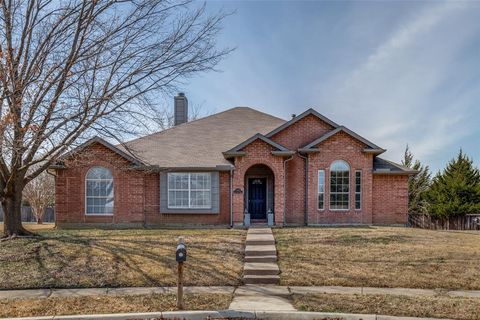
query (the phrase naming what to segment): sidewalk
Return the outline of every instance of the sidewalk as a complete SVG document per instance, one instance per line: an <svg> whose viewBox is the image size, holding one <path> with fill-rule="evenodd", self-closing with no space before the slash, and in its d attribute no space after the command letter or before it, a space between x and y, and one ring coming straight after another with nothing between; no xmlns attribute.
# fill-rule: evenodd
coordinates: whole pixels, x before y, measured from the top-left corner
<svg viewBox="0 0 480 320"><path fill-rule="evenodd" d="M356 294L381 294L420 297L421 296L440 296L461 297L480 298L480 290L456 290L450 291L443 289L421 289L399 288L352 287L332 286L296 286L249 285L239 287L227 286L195 287L184 287L184 293L206 293L233 294L237 290L256 290L262 292L270 292L275 289L275 295L283 295L300 294L323 293ZM176 293L176 287L126 287L122 288L90 288L68 289L40 289L18 290L0 290L0 300L5 299L27 299L57 297L80 296L113 295L139 295L157 293Z"/></svg>
<svg viewBox="0 0 480 320"><path fill-rule="evenodd" d="M112 296L117 295L136 295L153 294L176 293L177 287L123 287L119 288L83 288L61 289L39 289L17 290L0 290L0 300L5 299L30 299L39 298L62 297L74 297L89 296L108 295ZM219 286L199 287L184 287L184 291L186 294L190 293L199 294L203 293L220 294L233 294L236 288L232 286Z"/></svg>
<svg viewBox="0 0 480 320"><path fill-rule="evenodd" d="M176 320L180 319L187 320L222 319L252 319L275 320L318 320L322 319L349 320L441 320L438 318L426 318L412 317L390 316L371 314L359 314L337 313L289 311L248 311L226 310L218 311L183 311L165 312L143 313L115 314L82 315L72 316L55 316L27 318L4 318L1 320L92 320L96 319L111 320L120 320L143 319L147 320L158 319L171 319Z"/></svg>

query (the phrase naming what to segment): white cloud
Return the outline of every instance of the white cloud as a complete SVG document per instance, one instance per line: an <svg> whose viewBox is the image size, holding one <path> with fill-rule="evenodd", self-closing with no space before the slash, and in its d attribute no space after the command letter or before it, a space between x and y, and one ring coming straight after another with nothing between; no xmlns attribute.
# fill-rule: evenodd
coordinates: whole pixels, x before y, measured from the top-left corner
<svg viewBox="0 0 480 320"><path fill-rule="evenodd" d="M452 80L458 74L459 60L465 48L478 33L478 24L467 3L448 2L436 5L429 5L408 19L366 57L358 67L332 81L326 87L324 83L318 86L321 93L320 104L327 114L380 145L389 149L388 157L395 160L399 159L407 142L416 149L416 156L426 158L433 153L453 143L470 132L470 127L460 125L466 122L471 100L480 98L478 90L465 91L461 101L456 97L459 89Z"/></svg>

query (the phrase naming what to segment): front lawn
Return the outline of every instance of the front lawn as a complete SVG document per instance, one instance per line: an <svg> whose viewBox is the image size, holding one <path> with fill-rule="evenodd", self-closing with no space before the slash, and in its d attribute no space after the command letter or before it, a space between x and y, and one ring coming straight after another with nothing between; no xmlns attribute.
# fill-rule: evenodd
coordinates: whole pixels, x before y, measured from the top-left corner
<svg viewBox="0 0 480 320"><path fill-rule="evenodd" d="M241 283L245 230L215 229L176 230L162 229L145 230L141 229L117 230L84 229L86 230L39 230L40 238L11 240L0 243L0 289L53 288L94 287L161 286L176 286L177 264L175 260L175 251L179 236L184 236L188 252L188 257L185 267L185 286L237 285Z"/></svg>
<svg viewBox="0 0 480 320"><path fill-rule="evenodd" d="M129 313L171 311L176 311L176 296L173 294L148 294L150 295L117 296L102 296L70 297L37 299L19 300L0 300L0 317L24 317L47 316L84 314ZM227 309L233 296L226 294L186 294L184 302L186 310L222 310Z"/></svg>
<svg viewBox="0 0 480 320"><path fill-rule="evenodd" d="M371 314L388 315L408 317L429 317L459 319L470 320L479 319L480 299L470 298L428 297L416 297L385 295L358 295L336 294L311 294L307 295L293 295L294 305L298 310L305 311L327 312Z"/></svg>
<svg viewBox="0 0 480 320"><path fill-rule="evenodd" d="M282 285L300 285L304 286L319 285L389 287L464 289L480 289L480 233L464 232L433 231L420 229L385 227L360 227L356 228L294 228L274 229L277 246Z"/></svg>

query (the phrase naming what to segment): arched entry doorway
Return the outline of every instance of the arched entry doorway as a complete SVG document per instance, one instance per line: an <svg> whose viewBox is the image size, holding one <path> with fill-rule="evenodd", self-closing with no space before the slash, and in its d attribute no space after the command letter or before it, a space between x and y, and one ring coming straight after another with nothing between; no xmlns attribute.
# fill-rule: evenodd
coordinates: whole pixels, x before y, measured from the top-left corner
<svg viewBox="0 0 480 320"><path fill-rule="evenodd" d="M266 222L268 212L274 212L274 173L268 166L261 164L257 164L248 169L245 174L245 184L246 188L245 197L245 209L250 215L252 223L259 222Z"/></svg>

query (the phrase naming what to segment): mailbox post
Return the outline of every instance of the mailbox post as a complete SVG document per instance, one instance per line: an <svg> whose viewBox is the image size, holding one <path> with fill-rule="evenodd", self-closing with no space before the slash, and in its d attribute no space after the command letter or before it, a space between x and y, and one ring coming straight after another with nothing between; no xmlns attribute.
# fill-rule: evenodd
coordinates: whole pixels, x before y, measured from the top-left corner
<svg viewBox="0 0 480 320"><path fill-rule="evenodd" d="M183 296L183 264L186 260L187 254L186 248L183 237L179 237L179 242L177 246L176 252L177 270L178 274L177 279L177 307L180 311L184 309Z"/></svg>

